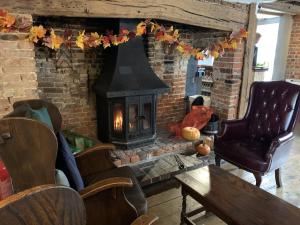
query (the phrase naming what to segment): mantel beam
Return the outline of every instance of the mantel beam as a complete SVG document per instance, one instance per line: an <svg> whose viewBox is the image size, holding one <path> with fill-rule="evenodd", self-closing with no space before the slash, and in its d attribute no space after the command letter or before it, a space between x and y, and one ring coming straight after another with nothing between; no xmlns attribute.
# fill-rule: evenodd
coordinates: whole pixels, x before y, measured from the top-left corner
<svg viewBox="0 0 300 225"><path fill-rule="evenodd" d="M24 13L36 15L79 17L117 18L149 18L166 20L198 26L218 29L223 30L233 30L247 25L248 17L248 7L244 5L237 5L240 7L233 7L233 4L213 1L211 2L204 0L167 0L163 1L155 0L46 0L18 0L10 1L6 1L0 1L0 9L5 9L15 13Z"/></svg>

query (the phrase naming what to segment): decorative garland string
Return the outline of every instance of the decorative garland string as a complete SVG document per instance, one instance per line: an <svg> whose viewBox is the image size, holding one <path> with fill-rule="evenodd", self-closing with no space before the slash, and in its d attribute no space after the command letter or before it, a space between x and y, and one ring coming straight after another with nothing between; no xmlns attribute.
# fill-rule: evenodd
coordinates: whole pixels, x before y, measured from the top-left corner
<svg viewBox="0 0 300 225"><path fill-rule="evenodd" d="M119 34L115 34L111 31L106 32L106 34L98 34L97 32L87 33L84 30L79 32L78 36L76 36L76 46L82 49L93 48L98 47L102 45L104 49L108 47L115 46L126 43L131 39L137 36L141 36L147 33L147 31L153 34L156 41L167 43L169 46L173 46L184 56L192 56L199 60L203 59L209 56L216 58L223 55L226 51L230 51L236 49L238 44L244 39L247 38L248 33L243 27L238 31L232 32L230 36L221 41L215 43L204 49L198 49L182 41L178 29L174 29L173 26L167 28L148 19L137 24L136 29L131 31L127 29L123 28L120 29ZM0 9L0 32L22 31L26 30L29 31L28 40L34 43L39 43L52 49L57 50L63 45L69 48L75 43L72 40L72 31L68 30L65 31L63 36L56 34L53 28L47 29L41 25L37 26L31 26L29 20L24 18L17 18L5 11Z"/></svg>

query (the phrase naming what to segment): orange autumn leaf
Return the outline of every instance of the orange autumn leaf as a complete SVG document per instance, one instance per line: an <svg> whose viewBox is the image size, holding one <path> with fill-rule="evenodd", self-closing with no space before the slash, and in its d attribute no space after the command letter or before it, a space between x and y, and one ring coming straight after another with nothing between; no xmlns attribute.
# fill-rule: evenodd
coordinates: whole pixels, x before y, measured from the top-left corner
<svg viewBox="0 0 300 225"><path fill-rule="evenodd" d="M39 26L35 26L31 27L29 34L29 40L35 42L33 43L37 43L39 39L44 38L46 33L46 29L41 25Z"/></svg>
<svg viewBox="0 0 300 225"><path fill-rule="evenodd" d="M8 28L12 27L15 23L16 19L15 17L9 14L7 14L3 17L0 17L0 26L3 27Z"/></svg>
<svg viewBox="0 0 300 225"><path fill-rule="evenodd" d="M87 41L88 42L88 46L91 47L96 47L100 45L102 41L101 42L102 36L101 34L101 36L96 32L92 33L91 34L91 35Z"/></svg>
<svg viewBox="0 0 300 225"><path fill-rule="evenodd" d="M203 53L201 52L197 52L195 56L194 57L198 60L203 60L205 58Z"/></svg>
<svg viewBox="0 0 300 225"><path fill-rule="evenodd" d="M146 23L142 21L142 22L139 23L136 27L136 36L140 36L146 33Z"/></svg>

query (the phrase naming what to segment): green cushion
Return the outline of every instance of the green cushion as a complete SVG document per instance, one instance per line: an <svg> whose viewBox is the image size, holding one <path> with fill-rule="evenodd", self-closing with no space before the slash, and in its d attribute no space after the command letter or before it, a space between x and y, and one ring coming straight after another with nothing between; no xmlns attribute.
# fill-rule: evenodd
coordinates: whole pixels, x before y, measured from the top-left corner
<svg viewBox="0 0 300 225"><path fill-rule="evenodd" d="M48 112L47 108L43 107L39 109L36 110L29 107L27 108L26 117L29 118L34 119L39 121L43 123L49 127L49 128L53 130L53 127L51 119Z"/></svg>

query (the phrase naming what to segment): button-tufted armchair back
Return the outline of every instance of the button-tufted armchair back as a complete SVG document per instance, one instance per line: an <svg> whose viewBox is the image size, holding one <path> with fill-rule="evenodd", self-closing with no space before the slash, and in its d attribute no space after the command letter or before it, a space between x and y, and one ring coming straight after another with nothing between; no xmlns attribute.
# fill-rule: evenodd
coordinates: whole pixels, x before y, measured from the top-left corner
<svg viewBox="0 0 300 225"><path fill-rule="evenodd" d="M300 86L283 81L273 81L271 82L254 82L251 87L249 102L245 118L248 122L248 133L250 138L257 139L268 142L279 135L293 130L296 122L298 112L300 92Z"/></svg>

